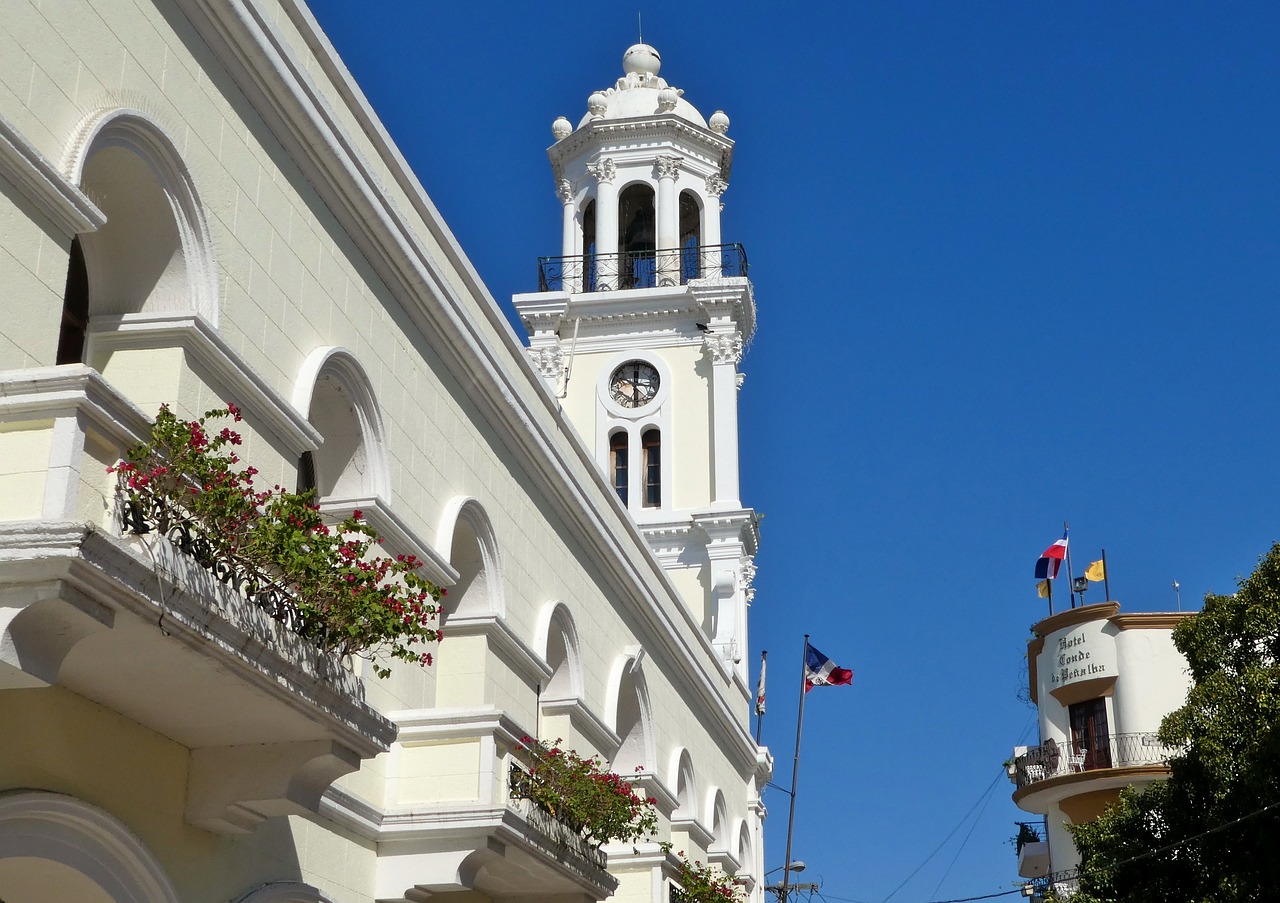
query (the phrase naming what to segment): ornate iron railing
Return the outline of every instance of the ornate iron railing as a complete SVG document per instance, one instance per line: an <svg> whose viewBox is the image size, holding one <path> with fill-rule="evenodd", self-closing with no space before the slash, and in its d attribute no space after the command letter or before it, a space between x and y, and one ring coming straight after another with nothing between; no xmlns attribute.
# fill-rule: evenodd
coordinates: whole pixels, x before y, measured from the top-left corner
<svg viewBox="0 0 1280 903"><path fill-rule="evenodd" d="M714 277L747 277L748 261L741 243L681 248L539 258L539 291L566 291L574 293L674 286L684 284L692 279Z"/></svg>
<svg viewBox="0 0 1280 903"><path fill-rule="evenodd" d="M310 639L322 646L320 639L311 636L312 626L305 622L292 593L267 574L245 562L219 554L199 523L151 500L138 500L128 500L120 507L124 530L139 535L157 533L224 584L297 635Z"/></svg>
<svg viewBox="0 0 1280 903"><path fill-rule="evenodd" d="M588 865L602 871L607 869L607 857L604 851L585 840L582 827L536 801L531 792L535 778L517 762L512 762L509 771L509 795L511 799L525 802L522 813L527 821L550 842L550 851L563 862L568 854L576 855Z"/></svg>
<svg viewBox="0 0 1280 903"><path fill-rule="evenodd" d="M1155 732L1117 734L1098 738L1091 748L1084 743L1058 742L1051 739L1039 746L1031 748L1013 759L1014 783L1020 787L1058 776L1108 768L1165 763L1180 751L1160 742Z"/></svg>

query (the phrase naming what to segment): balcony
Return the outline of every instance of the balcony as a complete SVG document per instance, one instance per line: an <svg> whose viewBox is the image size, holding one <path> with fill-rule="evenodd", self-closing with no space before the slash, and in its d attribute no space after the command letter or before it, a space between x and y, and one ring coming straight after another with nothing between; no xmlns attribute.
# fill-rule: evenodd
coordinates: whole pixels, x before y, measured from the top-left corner
<svg viewBox="0 0 1280 903"><path fill-rule="evenodd" d="M124 536L118 525L114 481L104 469L147 432L148 419L96 372L80 366L0 373L0 451L0 483L9 490L14 515L0 525L0 690L56 687L94 702L190 750L185 820L218 834L249 833L268 816L314 811L332 781L389 748L396 726L365 703L363 684L355 674L271 616L268 594L258 596L202 566L194 556L163 536Z"/></svg>
<svg viewBox="0 0 1280 903"><path fill-rule="evenodd" d="M532 778L521 765L513 761L510 765L509 780L509 803L534 830L532 837L560 861L573 866L584 875L606 871L608 858L602 850L589 844L583 839L580 827L573 824L545 808L538 805L527 797L527 789Z"/></svg>
<svg viewBox="0 0 1280 903"><path fill-rule="evenodd" d="M1162 744L1154 732L1113 734L1098 741L1093 748L1058 742L1051 738L1038 747L1018 747L1008 770L1010 779L1017 787L1012 800L1030 811L1041 811L1035 805L1048 801L1056 801L1086 790L1097 790L1120 787L1163 772L1167 763L1179 750Z"/></svg>
<svg viewBox="0 0 1280 903"><path fill-rule="evenodd" d="M683 285L695 279L722 277L748 277L748 260L741 244L722 244L710 246L622 252L618 253L539 258L539 292L553 292L588 293L601 291L639 289Z"/></svg>

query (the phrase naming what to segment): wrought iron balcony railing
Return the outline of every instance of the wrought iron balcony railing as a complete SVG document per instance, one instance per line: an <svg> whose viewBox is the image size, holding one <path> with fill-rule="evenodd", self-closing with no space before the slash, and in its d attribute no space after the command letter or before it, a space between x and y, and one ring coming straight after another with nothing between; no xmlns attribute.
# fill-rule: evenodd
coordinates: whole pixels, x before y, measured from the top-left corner
<svg viewBox="0 0 1280 903"><path fill-rule="evenodd" d="M1051 738L1040 746L1029 748L1025 753L1014 758L1012 778L1019 788L1053 777L1102 769L1130 766L1162 764L1178 753L1178 749L1163 745L1155 733L1128 733L1097 737L1091 749L1085 742L1059 744Z"/></svg>
<svg viewBox="0 0 1280 903"><path fill-rule="evenodd" d="M549 841L557 858L564 861L568 855L575 855L590 866L602 871L607 869L607 857L604 851L586 841L582 835L582 828L569 820L534 801L530 792L534 778L518 763L512 761L509 772L509 798L524 803L520 810L525 819Z"/></svg>
<svg viewBox="0 0 1280 903"><path fill-rule="evenodd" d="M673 249L630 251L608 254L595 254L539 258L539 291L566 291L574 293L675 286L685 284L692 279L712 277L747 277L748 261L741 243Z"/></svg>

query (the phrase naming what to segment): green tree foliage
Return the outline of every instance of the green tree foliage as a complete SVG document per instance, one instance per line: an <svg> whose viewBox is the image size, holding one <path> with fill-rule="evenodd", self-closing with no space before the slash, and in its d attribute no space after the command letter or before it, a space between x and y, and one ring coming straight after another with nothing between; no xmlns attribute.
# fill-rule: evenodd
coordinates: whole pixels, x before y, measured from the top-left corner
<svg viewBox="0 0 1280 903"><path fill-rule="evenodd" d="M1170 763L1171 777L1140 792L1128 791L1097 822L1071 828L1082 857L1080 901L1212 901L1218 903L1280 899L1280 544L1274 546L1233 596L1207 594L1202 612L1182 621L1174 631L1174 643L1187 659L1192 683L1185 705L1166 716L1160 729L1160 741L1184 751Z"/></svg>

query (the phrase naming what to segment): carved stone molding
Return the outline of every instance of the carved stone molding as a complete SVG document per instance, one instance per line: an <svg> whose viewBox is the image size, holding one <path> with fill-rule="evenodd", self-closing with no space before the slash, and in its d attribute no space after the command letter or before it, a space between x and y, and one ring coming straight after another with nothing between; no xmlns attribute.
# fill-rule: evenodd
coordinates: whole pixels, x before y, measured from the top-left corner
<svg viewBox="0 0 1280 903"><path fill-rule="evenodd" d="M718 174L713 174L706 177L705 182L707 193L712 196L720 196L727 190L728 184L726 180Z"/></svg>
<svg viewBox="0 0 1280 903"><path fill-rule="evenodd" d="M741 361L743 346L742 337L738 332L721 334L708 334L704 340L704 348L712 357L714 364L732 364L737 365Z"/></svg>
<svg viewBox="0 0 1280 903"><path fill-rule="evenodd" d="M611 183L616 175L616 166L612 158L602 158L602 159L587 166L588 172L600 183Z"/></svg>
<svg viewBox="0 0 1280 903"><path fill-rule="evenodd" d="M555 379L559 377L563 368L564 351L557 346L530 349L530 356L534 365L546 379Z"/></svg>
<svg viewBox="0 0 1280 903"><path fill-rule="evenodd" d="M562 202L566 204L570 203L573 199L574 194L572 183L567 179L562 178L556 181L556 187L557 195Z"/></svg>
<svg viewBox="0 0 1280 903"><path fill-rule="evenodd" d="M680 168L683 158L675 155L662 155L656 158L655 167L656 174L658 179L669 178L675 179L679 174Z"/></svg>
<svg viewBox="0 0 1280 903"><path fill-rule="evenodd" d="M752 560L748 559L743 563L741 581L747 603L749 605L753 602L756 592L753 582L757 572L757 568Z"/></svg>

